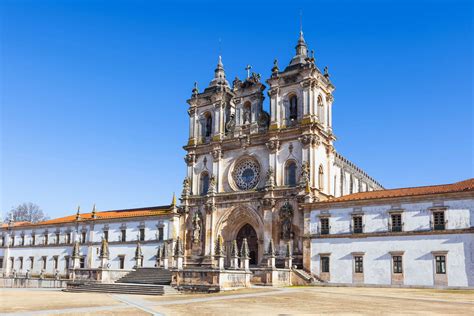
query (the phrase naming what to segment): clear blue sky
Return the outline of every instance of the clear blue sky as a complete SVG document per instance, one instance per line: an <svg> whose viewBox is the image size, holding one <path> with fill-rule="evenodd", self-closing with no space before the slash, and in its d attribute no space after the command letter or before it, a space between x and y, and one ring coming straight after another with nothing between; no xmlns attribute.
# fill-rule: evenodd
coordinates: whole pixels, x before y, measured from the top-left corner
<svg viewBox="0 0 474 316"><path fill-rule="evenodd" d="M293 1L289 2L265 1L200 2L160 3L156 1L43 1L2 1L0 5L1 31L1 206L3 213L19 203L30 201L38 204L52 217L73 213L78 204L87 212L95 202L99 210L126 208L166 204L170 202L173 191L180 192L185 170L183 145L188 135L187 99L196 80L203 89L213 77L221 37L223 61L228 78L244 77L246 63L268 79L274 58L284 67L293 55L299 29L299 11L303 10L304 34L320 68L328 65L336 88L333 120L337 150L362 168L388 188L455 182L473 176L473 162L472 1Z"/></svg>

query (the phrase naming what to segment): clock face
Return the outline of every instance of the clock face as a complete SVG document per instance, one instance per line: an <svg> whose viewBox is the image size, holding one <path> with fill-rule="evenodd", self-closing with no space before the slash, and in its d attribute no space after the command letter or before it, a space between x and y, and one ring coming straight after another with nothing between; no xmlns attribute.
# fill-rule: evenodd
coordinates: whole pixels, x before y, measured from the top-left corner
<svg viewBox="0 0 474 316"><path fill-rule="evenodd" d="M242 190L247 190L255 188L258 183L260 175L260 168L257 162L251 159L247 159L242 161L237 164L234 170L234 180L238 188Z"/></svg>

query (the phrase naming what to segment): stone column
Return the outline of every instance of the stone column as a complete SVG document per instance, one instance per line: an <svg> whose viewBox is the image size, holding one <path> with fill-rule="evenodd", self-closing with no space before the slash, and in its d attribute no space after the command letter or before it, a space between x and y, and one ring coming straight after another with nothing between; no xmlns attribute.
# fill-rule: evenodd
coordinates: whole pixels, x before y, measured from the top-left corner
<svg viewBox="0 0 474 316"><path fill-rule="evenodd" d="M7 229L7 232L5 236L5 241L4 248L5 246L4 255L4 264L3 262L4 268L4 275L7 276L9 275L13 267L10 266L10 233Z"/></svg>
<svg viewBox="0 0 474 316"><path fill-rule="evenodd" d="M100 268L104 269L108 269L109 251L107 239L103 238L102 239L100 251L100 255L99 257L101 262L100 267Z"/></svg>
<svg viewBox="0 0 474 316"><path fill-rule="evenodd" d="M142 250L139 241L137 241L137 244L135 254L135 263L136 261L135 268L140 268L142 266L143 256Z"/></svg>
<svg viewBox="0 0 474 316"><path fill-rule="evenodd" d="M162 249L163 257L163 267L164 269L168 269L169 267L169 254L168 247L169 245L165 242L163 245L163 251Z"/></svg>

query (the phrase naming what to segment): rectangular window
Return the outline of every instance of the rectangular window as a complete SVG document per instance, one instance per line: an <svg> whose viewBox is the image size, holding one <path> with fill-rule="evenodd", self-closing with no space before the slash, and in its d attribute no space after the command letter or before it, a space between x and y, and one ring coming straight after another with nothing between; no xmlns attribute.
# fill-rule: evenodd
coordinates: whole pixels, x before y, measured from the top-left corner
<svg viewBox="0 0 474 316"><path fill-rule="evenodd" d="M0 269L3 269L3 257L0 257Z"/></svg>
<svg viewBox="0 0 474 316"><path fill-rule="evenodd" d="M65 262L65 270L68 270L70 267L70 258L69 256L65 256L64 258Z"/></svg>
<svg viewBox="0 0 474 316"><path fill-rule="evenodd" d="M330 271L330 258L327 256L322 256L321 259L321 272L324 273L329 273Z"/></svg>
<svg viewBox="0 0 474 316"><path fill-rule="evenodd" d="M126 242L126 229L122 229L121 232L121 242Z"/></svg>
<svg viewBox="0 0 474 316"><path fill-rule="evenodd" d="M158 240L161 241L162 241L164 236L164 232L163 227L159 227L158 230Z"/></svg>
<svg viewBox="0 0 474 316"><path fill-rule="evenodd" d="M103 233L105 241L109 242L108 241L108 232L109 234L108 230L104 230Z"/></svg>
<svg viewBox="0 0 474 316"><path fill-rule="evenodd" d="M30 262L30 269L33 270L34 266L34 257L31 257L29 258Z"/></svg>
<svg viewBox="0 0 474 316"><path fill-rule="evenodd" d="M402 260L402 256L394 256L392 257L393 265L393 272L394 274L398 274L403 273Z"/></svg>
<svg viewBox="0 0 474 316"><path fill-rule="evenodd" d="M12 270L14 267L14 257L10 257L10 266Z"/></svg>
<svg viewBox="0 0 474 316"><path fill-rule="evenodd" d="M66 235L66 244L70 244L71 242L71 234L69 231Z"/></svg>
<svg viewBox="0 0 474 316"><path fill-rule="evenodd" d="M85 268L85 257L80 257L79 261L80 265L80 268Z"/></svg>
<svg viewBox="0 0 474 316"><path fill-rule="evenodd" d="M139 239L140 241L144 241L145 239L145 230L144 228L140 228L139 233Z"/></svg>
<svg viewBox="0 0 474 316"><path fill-rule="evenodd" d="M48 236L49 238L48 234L45 234L44 237L44 244L47 245L48 245Z"/></svg>
<svg viewBox="0 0 474 316"><path fill-rule="evenodd" d="M320 221L321 230L321 234L324 235L329 234L329 218L321 218Z"/></svg>
<svg viewBox="0 0 474 316"><path fill-rule="evenodd" d="M48 257L44 256L42 258L42 269L46 270L47 266L47 258Z"/></svg>
<svg viewBox="0 0 474 316"><path fill-rule="evenodd" d="M391 217L391 231L394 232L401 232L402 230L402 215L400 214L392 214Z"/></svg>
<svg viewBox="0 0 474 316"><path fill-rule="evenodd" d="M125 267L125 256L120 256L118 257L119 261L119 269L124 269Z"/></svg>
<svg viewBox="0 0 474 316"><path fill-rule="evenodd" d="M25 237L23 234L21 237L21 245L24 246L25 244Z"/></svg>
<svg viewBox="0 0 474 316"><path fill-rule="evenodd" d="M35 245L36 243L36 237L34 233L32 236L32 245Z"/></svg>
<svg viewBox="0 0 474 316"><path fill-rule="evenodd" d="M1 238L1 246L4 247L5 245L5 238L3 235Z"/></svg>
<svg viewBox="0 0 474 316"><path fill-rule="evenodd" d="M15 236L12 236L11 239L11 246L13 247L15 244Z"/></svg>
<svg viewBox="0 0 474 316"><path fill-rule="evenodd" d="M81 233L81 242L82 244L86 243L86 232L84 231L82 232Z"/></svg>
<svg viewBox="0 0 474 316"><path fill-rule="evenodd" d="M58 244L60 243L60 233L56 233L56 241L55 239L57 245Z"/></svg>
<svg viewBox="0 0 474 316"><path fill-rule="evenodd" d="M445 228L445 212L443 211L435 211L437 212L433 212L434 228L434 230L444 230Z"/></svg>
<svg viewBox="0 0 474 316"><path fill-rule="evenodd" d="M363 233L363 227L362 220L362 216L354 216L353 219L353 232L356 233Z"/></svg>
<svg viewBox="0 0 474 316"><path fill-rule="evenodd" d="M354 257L355 269L355 273L363 273L363 257L361 256L356 256Z"/></svg>
<svg viewBox="0 0 474 316"><path fill-rule="evenodd" d="M53 259L54 265L54 269L57 270L58 268L59 259L58 256L54 256Z"/></svg>
<svg viewBox="0 0 474 316"><path fill-rule="evenodd" d="M19 257L19 269L22 270L23 268L23 257Z"/></svg>
<svg viewBox="0 0 474 316"><path fill-rule="evenodd" d="M436 274L446 274L446 256L442 255L438 255L440 256L435 256L436 266Z"/></svg>

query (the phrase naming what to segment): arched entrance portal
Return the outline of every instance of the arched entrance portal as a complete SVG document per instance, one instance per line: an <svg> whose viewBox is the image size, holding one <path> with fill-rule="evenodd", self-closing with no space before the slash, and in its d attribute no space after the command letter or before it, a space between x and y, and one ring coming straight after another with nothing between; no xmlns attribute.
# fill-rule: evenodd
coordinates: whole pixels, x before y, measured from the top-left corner
<svg viewBox="0 0 474 316"><path fill-rule="evenodd" d="M242 240L247 237L247 242L249 247L249 251L250 257L249 264L252 265L256 265L258 262L258 241L257 234L254 228L249 224L245 224L239 231L236 238L239 249L240 250L242 246Z"/></svg>

